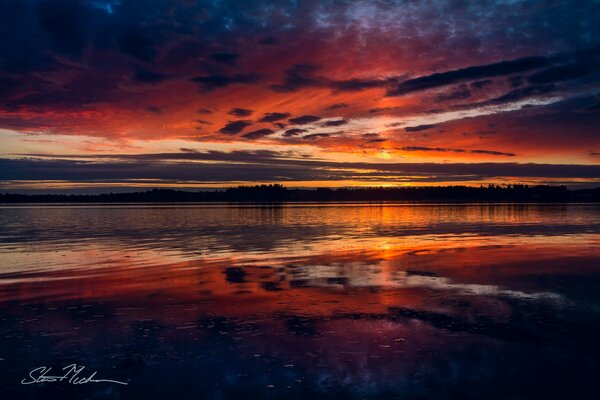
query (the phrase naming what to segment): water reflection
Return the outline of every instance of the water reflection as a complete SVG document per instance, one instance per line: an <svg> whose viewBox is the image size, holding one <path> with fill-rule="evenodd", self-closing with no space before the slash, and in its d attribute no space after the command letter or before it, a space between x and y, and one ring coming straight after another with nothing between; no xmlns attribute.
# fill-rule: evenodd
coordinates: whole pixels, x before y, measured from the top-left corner
<svg viewBox="0 0 600 400"><path fill-rule="evenodd" d="M3 398L351 398L593 398L599 392L594 381L600 349L596 342L600 331L600 214L594 205L438 205L420 206L226 207L61 207L1 208L0 333L0 362L5 372L0 389ZM30 369L43 365L63 366L73 362L84 364L106 376L131 383L125 387L105 385L22 386L18 383Z"/></svg>

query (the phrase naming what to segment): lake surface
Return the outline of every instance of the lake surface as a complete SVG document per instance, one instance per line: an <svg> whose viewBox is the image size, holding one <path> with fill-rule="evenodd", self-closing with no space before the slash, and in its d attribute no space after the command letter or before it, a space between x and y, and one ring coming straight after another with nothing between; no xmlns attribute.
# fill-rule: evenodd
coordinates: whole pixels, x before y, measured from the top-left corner
<svg viewBox="0 0 600 400"><path fill-rule="evenodd" d="M356 399L494 399L600 398L600 204L297 204L280 206L219 205L4 205L0 212L0 399L238 399L243 398ZM46 365L55 373L72 363L86 366L87 375L98 370L96 378L123 381L127 386L102 381L76 385L64 381L23 385L32 369Z"/></svg>

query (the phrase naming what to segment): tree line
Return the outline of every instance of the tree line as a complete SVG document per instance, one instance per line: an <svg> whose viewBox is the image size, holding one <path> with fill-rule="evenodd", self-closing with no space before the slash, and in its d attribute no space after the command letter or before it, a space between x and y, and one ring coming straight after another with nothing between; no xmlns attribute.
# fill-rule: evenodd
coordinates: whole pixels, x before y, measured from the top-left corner
<svg viewBox="0 0 600 400"><path fill-rule="evenodd" d="M600 188L571 190L564 186L511 184L507 185L490 185L477 187L461 186L409 187L324 188L310 189L291 189L279 184L270 185L240 186L219 190L185 191L169 189L154 189L140 192L122 193L86 194L0 194L0 203L117 203L140 202L344 202L410 201L492 201L533 202L568 202L572 201L593 202L600 202Z"/></svg>

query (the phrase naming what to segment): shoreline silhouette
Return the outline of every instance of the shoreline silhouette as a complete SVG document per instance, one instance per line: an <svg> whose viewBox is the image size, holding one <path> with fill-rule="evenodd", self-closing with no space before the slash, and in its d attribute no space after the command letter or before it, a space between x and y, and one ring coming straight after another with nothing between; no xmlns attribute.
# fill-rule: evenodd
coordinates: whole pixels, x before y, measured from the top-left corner
<svg viewBox="0 0 600 400"><path fill-rule="evenodd" d="M600 187L591 189L569 189L565 186L533 185L514 184L508 185L490 185L477 187L461 186L415 187L391 187L291 189L279 184L244 186L233 187L222 190L186 191L170 189L155 189L139 192L92 194L0 194L0 203L146 203L165 202L172 203L239 202L275 203L288 202L383 202L387 201L426 202L446 201L451 202L587 202L600 202Z"/></svg>

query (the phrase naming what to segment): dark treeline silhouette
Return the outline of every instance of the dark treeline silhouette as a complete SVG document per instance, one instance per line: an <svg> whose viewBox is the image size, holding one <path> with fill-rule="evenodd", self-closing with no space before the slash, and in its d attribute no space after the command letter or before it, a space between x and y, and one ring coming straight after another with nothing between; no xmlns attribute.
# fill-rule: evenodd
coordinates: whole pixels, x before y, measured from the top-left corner
<svg viewBox="0 0 600 400"><path fill-rule="evenodd" d="M192 192L167 189L155 189L142 192L94 194L87 195L79 194L39 194L34 195L14 194L0 194L0 203L26 203L30 202L41 203L114 203L137 202L303 202L396 201L490 201L531 202L600 202L600 188L588 189L570 190L564 186L549 186L543 185L533 186L517 184L511 185L491 185L478 187L458 186L428 187L393 187L347 188L290 189L278 184L273 185L243 186L219 190Z"/></svg>

